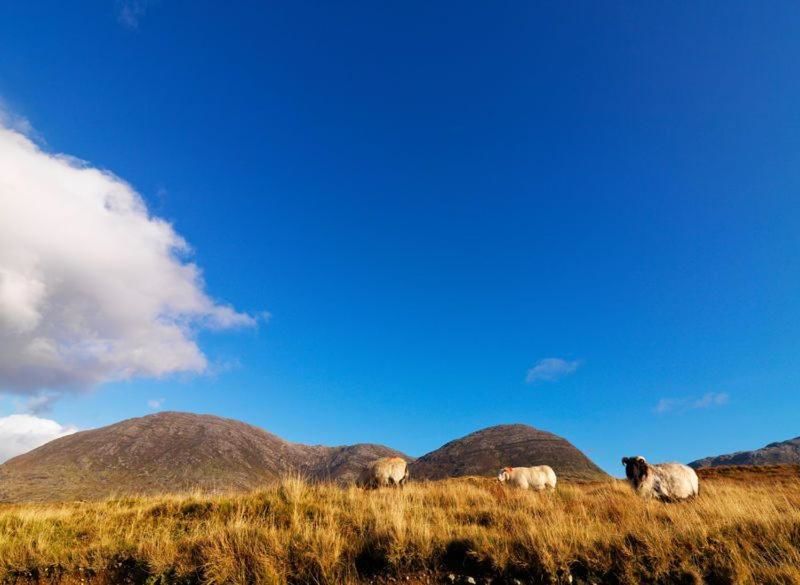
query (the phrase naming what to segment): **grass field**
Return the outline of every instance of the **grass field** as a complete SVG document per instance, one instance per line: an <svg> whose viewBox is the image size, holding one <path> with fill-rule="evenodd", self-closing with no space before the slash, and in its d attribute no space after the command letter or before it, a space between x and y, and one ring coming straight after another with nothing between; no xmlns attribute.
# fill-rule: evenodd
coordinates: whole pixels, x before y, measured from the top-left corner
<svg viewBox="0 0 800 585"><path fill-rule="evenodd" d="M0 583L303 583L434 582L474 578L477 583L699 583L800 584L800 478L795 467L759 474L712 472L703 482L700 497L688 503L666 504L638 499L622 481L599 484L562 484L552 495L513 491L483 478L412 484L401 490L364 491L327 485L310 485L296 477L247 495L209 496L198 494L53 504L0 504Z"/></svg>

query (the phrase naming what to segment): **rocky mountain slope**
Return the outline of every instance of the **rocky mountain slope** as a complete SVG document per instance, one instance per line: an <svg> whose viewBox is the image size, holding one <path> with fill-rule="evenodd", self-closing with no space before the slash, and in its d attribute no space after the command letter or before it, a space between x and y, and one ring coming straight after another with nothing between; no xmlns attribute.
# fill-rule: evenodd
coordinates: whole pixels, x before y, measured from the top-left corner
<svg viewBox="0 0 800 585"><path fill-rule="evenodd" d="M800 436L786 441L771 443L762 448L750 451L744 451L704 458L694 461L688 465L695 468L712 467L732 465L766 465L789 464L800 464Z"/></svg>
<svg viewBox="0 0 800 585"><path fill-rule="evenodd" d="M560 479L585 480L607 479L606 474L567 440L551 433L520 424L489 427L448 443L440 448L416 460L411 466L411 477L417 479L439 479L447 477L474 475L480 476L495 475L502 466L529 466L546 464L552 467Z"/></svg>
<svg viewBox="0 0 800 585"><path fill-rule="evenodd" d="M246 490L255 488L286 473L299 472L312 478L351 482L366 462L385 456L406 456L388 447L365 444L341 447L309 446L288 442L259 428L238 421L205 415L165 412L122 422L98 429L81 432L58 439L0 465L0 500L89 499L124 493L147 493L183 491L192 489L215 490Z"/></svg>

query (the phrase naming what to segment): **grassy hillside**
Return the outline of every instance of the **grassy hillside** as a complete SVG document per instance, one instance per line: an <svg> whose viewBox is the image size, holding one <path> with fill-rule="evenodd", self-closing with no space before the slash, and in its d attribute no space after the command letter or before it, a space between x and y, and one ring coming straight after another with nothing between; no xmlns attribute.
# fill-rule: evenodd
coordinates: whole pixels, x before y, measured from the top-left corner
<svg viewBox="0 0 800 585"><path fill-rule="evenodd" d="M700 498L688 503L668 505L637 499L623 482L562 485L552 494L512 491L486 479L463 479L411 484L402 490L362 491L288 478L264 490L245 495L225 496L190 495L116 499L85 503L0 505L0 583L82 583L360 583L399 580L410 583L447 582L450 572L459 580L472 575L478 583L566 583L571 573L574 583L800 583L800 481L792 474L774 474L762 482L744 482L723 478L705 480Z"/></svg>
<svg viewBox="0 0 800 585"><path fill-rule="evenodd" d="M766 465L762 466L746 465L738 465L709 467L698 469L697 473L701 480L709 479L713 480L724 479L741 482L760 482L758 483L792 480L800 481L800 464L789 465Z"/></svg>

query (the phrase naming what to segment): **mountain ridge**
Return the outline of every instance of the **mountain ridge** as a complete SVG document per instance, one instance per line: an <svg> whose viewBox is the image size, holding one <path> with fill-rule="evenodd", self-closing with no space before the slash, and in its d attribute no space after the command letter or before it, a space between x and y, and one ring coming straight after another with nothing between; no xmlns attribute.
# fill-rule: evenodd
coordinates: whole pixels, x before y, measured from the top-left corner
<svg viewBox="0 0 800 585"><path fill-rule="evenodd" d="M715 467L729 465L767 465L790 464L800 464L800 436L783 441L772 442L759 449L741 451L698 459L688 464L694 468Z"/></svg>
<svg viewBox="0 0 800 585"><path fill-rule="evenodd" d="M286 474L297 473L315 481L353 482L367 463L380 457L397 456L410 462L412 479L432 479L464 475L495 475L498 467L548 463L565 479L605 479L609 477L568 441L551 433L520 424L489 427L452 441L421 457L418 465L414 458L384 445L364 443L338 446L310 445L290 442L261 428L239 421L216 416L177 412L164 412L125 420L101 428L83 431L57 439L0 465L0 501L72 499L94 499L116 495L174 492L198 489L205 491L245 491L255 489Z"/></svg>
<svg viewBox="0 0 800 585"><path fill-rule="evenodd" d="M152 493L198 489L216 491L254 489L285 474L296 473L315 479L329 479L342 482L354 481L360 469L369 461L386 456L411 457L383 445L361 444L333 447L289 442L263 429L240 421L209 415L173 412L161 413L128 419L101 428L83 431L57 439L0 465L0 500L21 499L48 500L53 495L63 498L105 497L117 493Z"/></svg>

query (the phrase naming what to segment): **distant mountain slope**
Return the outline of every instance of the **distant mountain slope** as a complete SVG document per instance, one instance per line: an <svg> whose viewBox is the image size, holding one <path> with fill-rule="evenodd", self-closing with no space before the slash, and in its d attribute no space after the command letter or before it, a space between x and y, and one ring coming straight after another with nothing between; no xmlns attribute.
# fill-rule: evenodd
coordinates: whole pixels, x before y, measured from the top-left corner
<svg viewBox="0 0 800 585"><path fill-rule="evenodd" d="M366 462L382 456L405 456L397 451L378 445L358 445L342 447L307 446L288 442L259 428L237 421L214 416L167 412L128 420L98 429L81 432L56 440L0 465L0 500L90 499L125 493L173 492L199 488L206 490L242 490L253 489L288 472L296 471L314 478L349 481Z"/></svg>
<svg viewBox="0 0 800 585"><path fill-rule="evenodd" d="M305 448L313 450L303 462L299 463L298 468L301 472L317 480L329 480L346 483L354 482L367 464L381 457L400 457L410 462L414 459L403 453L382 445L372 444L356 444L351 446L330 447L318 446Z"/></svg>
<svg viewBox="0 0 800 585"><path fill-rule="evenodd" d="M551 466L560 478L584 480L607 479L607 475L570 442L554 434L520 424L489 427L448 443L440 448L417 459L411 466L411 478L438 479L447 477L471 475L487 476L496 475L500 468L506 466L529 466L546 464Z"/></svg>
<svg viewBox="0 0 800 585"><path fill-rule="evenodd" d="M764 465L787 464L800 464L800 436L786 441L771 443L762 448L751 451L744 451L704 458L691 462L689 465L695 468L723 466L728 465Z"/></svg>
<svg viewBox="0 0 800 585"><path fill-rule="evenodd" d="M347 482L353 481L367 463L380 457L398 456L410 461L414 459L382 445L362 444L340 447L312 446L288 442L259 428L238 421L207 415L167 412L128 420L98 429L85 431L61 438L0 465L0 501L94 499L115 495L186 491L194 489L227 491L254 489L287 473L298 472L312 479ZM468 475L494 476L502 466L551 465L561 479L593 480L608 477L578 449L561 437L523 425L503 425L481 430L449 443L411 464L411 479L432 479Z"/></svg>

